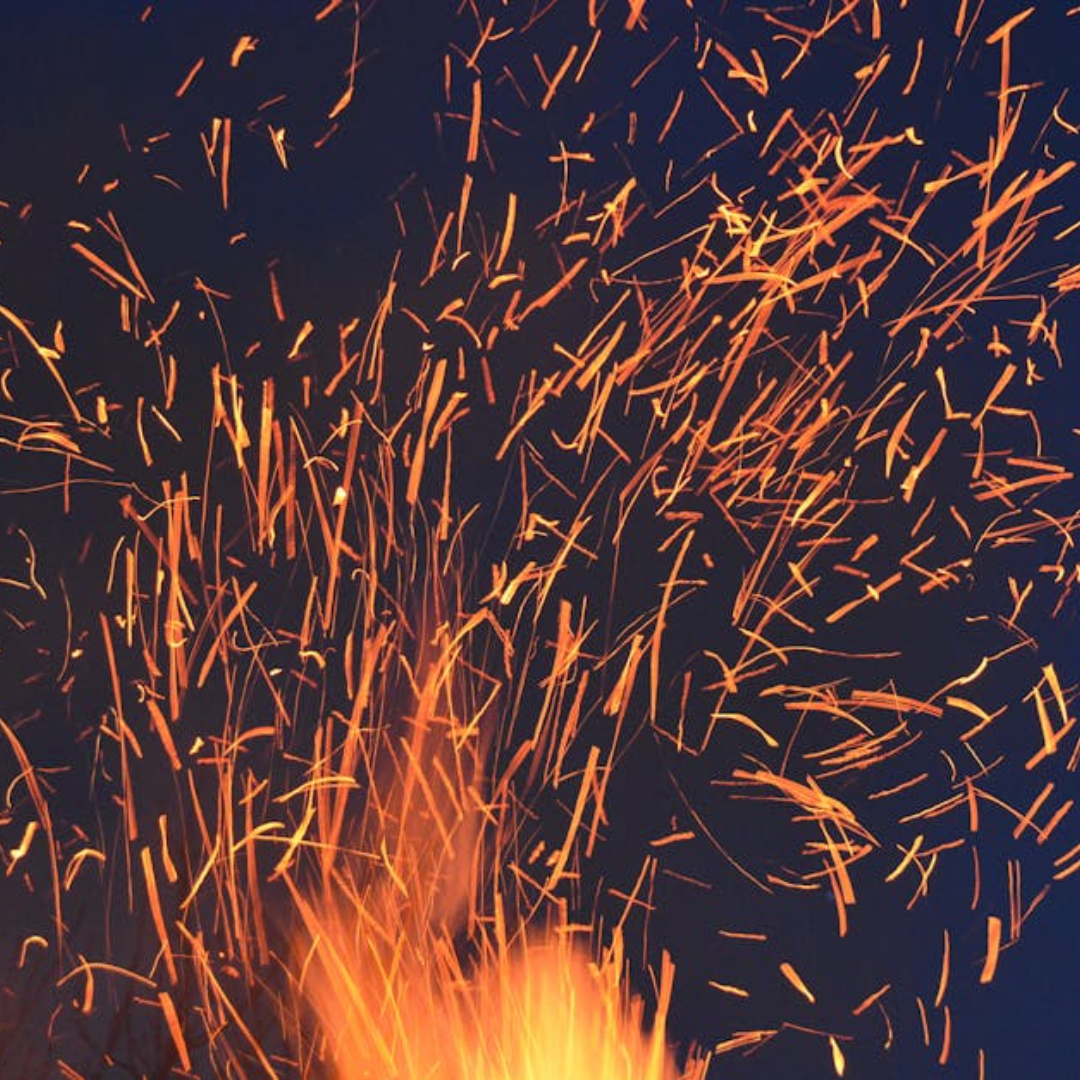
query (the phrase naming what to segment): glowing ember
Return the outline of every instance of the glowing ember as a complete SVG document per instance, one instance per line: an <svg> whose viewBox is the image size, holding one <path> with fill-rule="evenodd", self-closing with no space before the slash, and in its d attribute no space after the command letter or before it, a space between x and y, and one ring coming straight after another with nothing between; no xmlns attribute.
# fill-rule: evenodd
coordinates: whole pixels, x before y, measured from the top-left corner
<svg viewBox="0 0 1080 1080"><path fill-rule="evenodd" d="M1067 367L1077 288L1076 112L1048 43L1076 41L1080 8L1010 8L961 0L917 14L906 0L740 4L620 0L329 3L251 17L151 6L102 30L74 5L63 28L13 20L0 70L16 74L0 122L0 904L0 1072L5 1076L287 1076L640 1078L924 1074L937 1066L1039 1072L1036 1044L1009 1048L994 1021L1030 919L1080 867L1076 814L1077 436Z"/></svg>

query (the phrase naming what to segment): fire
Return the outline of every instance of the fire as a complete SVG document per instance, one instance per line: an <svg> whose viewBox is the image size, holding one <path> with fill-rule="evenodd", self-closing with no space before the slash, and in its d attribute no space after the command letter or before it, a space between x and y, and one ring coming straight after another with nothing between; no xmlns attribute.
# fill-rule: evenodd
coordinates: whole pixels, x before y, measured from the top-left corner
<svg viewBox="0 0 1080 1080"><path fill-rule="evenodd" d="M671 987L672 969L665 960L660 988L661 1000L650 1035L644 1035L641 999L628 998L621 969L621 950L614 948L599 966L565 933L553 933L534 944L526 931L515 946L489 947L469 971L463 970L450 935L427 932L419 943L408 940L416 928L400 926L399 905L409 902L400 895L358 898L354 906L319 912L305 909L305 920L314 942L302 970L300 990L322 1025L335 1075L342 1078L373 1076L418 1078L436 1075L462 1080L513 1077L558 1080L595 1077L604 1080L672 1080L705 1072L679 1072L664 1038L663 1014Z"/></svg>
<svg viewBox="0 0 1080 1080"><path fill-rule="evenodd" d="M317 885L289 885L300 921L294 946L297 1000L316 1017L336 1077L479 1078L675 1080L680 1075L664 1036L674 970L666 952L662 959L650 1035L643 1032L644 1002L628 989L622 934L617 927L598 964L593 958L592 928L568 925L563 908L523 915L502 888L509 861L502 849L512 844L512 818L505 809L507 779L485 783L489 719L462 706L476 697L462 692L476 666L465 656L460 636L442 621L434 634L418 633L419 658L398 660L408 671L404 719L375 730L350 732L340 755L358 762L365 809L355 844L328 844L319 859ZM704 1062L689 1065L685 1077L703 1076ZM311 784L334 779L323 770ZM434 618L446 604L432 602Z"/></svg>

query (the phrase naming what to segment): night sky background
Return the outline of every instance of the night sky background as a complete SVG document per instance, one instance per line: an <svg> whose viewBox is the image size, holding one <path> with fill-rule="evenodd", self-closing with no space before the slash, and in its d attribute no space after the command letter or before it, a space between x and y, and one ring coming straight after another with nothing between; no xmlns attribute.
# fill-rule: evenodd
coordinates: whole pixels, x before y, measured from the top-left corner
<svg viewBox="0 0 1080 1080"><path fill-rule="evenodd" d="M319 22L302 1L162 0L156 3L7 2L0 6L0 304L32 321L41 339L63 318L68 380L122 402L159 393L160 374L143 349L118 333L115 298L72 251L69 223L117 215L164 310L199 280L222 293L232 369L251 385L272 374L281 400L298 400L304 376L320 387L337 371L335 326L355 316L370 321L397 257L405 304L431 253L429 198L441 216L458 201L468 119L444 98L444 57L452 43L475 41L476 14L453 0L384 0L363 4L354 98L334 121L327 117L346 86L354 15L348 2ZM970 863L961 858L938 871L929 900L905 912L909 890L868 883L851 914L858 931L839 948L830 894L770 896L766 913L759 893L714 856L687 852L681 871L715 882L708 892L659 881L648 947L673 953L678 989L670 1026L677 1042L709 1044L720 1033L775 1014L778 988L762 981L743 1012L705 986L709 978L738 984L744 955L714 928L767 922L775 958L793 957L833 987L853 987L819 1012L791 1004L791 1023L842 1028L870 970L932 999L943 927L951 927L957 967L952 1059L940 1067L903 1007L896 1007L897 1047L883 1054L877 1014L868 1013L848 1054L849 1077L975 1076L980 1045L993 1080L1079 1076L1075 1015L1080 996L1080 896L1076 877L1054 886L987 988L977 986L986 922L970 913ZM614 41L579 84L541 110L523 105L507 79L485 85L485 106L511 129L486 128L471 206L478 219L501 222L508 190L518 193L531 266L556 266L557 256L536 226L558 202L560 144L597 155L589 188L609 192L634 176L645 209L631 241L641 251L693 224L694 202L653 220L667 200L670 171L690 180L714 167L726 192L782 190L752 150L737 140L726 147L718 116L701 93L691 96L661 147L652 136L628 143L626 111L636 109L642 131L656 131L680 87L697 87L691 43L703 26L739 55L782 56L762 12L820 22L829 4L650 0L645 30L620 32L627 4L613 0L601 13ZM116 540L118 498L154 489L156 476L200 467L207 421L208 372L221 350L207 319L182 328L182 374L172 417L185 443L161 443L153 469L143 463L130 416L117 415L108 449L111 481L77 486L67 513L55 488L55 462L0 444L0 577L11 575L32 535L43 582L64 577L75 613L95 610L102 583L79 568L102 563ZM881 0L893 68L876 90L891 129L915 128L929 173L946 161L983 155L995 121L998 55L983 39L1024 4L987 0L959 59L954 2ZM635 874L646 839L660 835L693 804L734 855L780 866L789 858L786 825L750 803L724 799L712 782L746 747L716 744L715 759L681 760L648 734L628 746L610 792L610 832L583 895ZM840 632L848 648L898 641L909 686L933 690L985 651L973 622L1010 574L1031 576L1058 551L1054 535L978 560L969 579L906 614L901 605ZM34 758L62 760L79 732L111 690L90 649L74 689L26 676L48 666L9 615L0 628L0 716L19 728ZM1065 1L1044 4L1014 35L1013 80L1032 84L1018 143L1039 168L1076 153L1077 135L1043 126L1066 90L1060 114L1080 124L1074 87L1080 20ZM755 108L766 131L785 103L841 113L853 90L852 72L878 55L867 2L833 29L772 99L723 86L736 113ZM500 427L478 408L456 445L459 502L479 506L473 534L477 576L510 545L520 509L508 465L491 461ZM1055 306L1065 367L1041 366L1046 379L1025 397L1039 417L1047 455L1074 471L1080 464L1075 292ZM1026 669L999 665L1003 699L1018 704L1042 665L1055 664L1074 709L1078 648L1075 593L1052 618L1053 600L1032 599ZM585 21L585 1L509 0L517 33L493 45L505 69L533 75L532 53L558 58ZM725 644L724 587L733 599L745 559L735 538L718 534L715 546L729 582L688 603L669 632L672 655ZM1027 249L1010 276L1045 283L1078 258L1080 231L1057 243L1051 236L1080 216L1080 179L1070 174L1045 201L1063 208ZM819 1044L783 1036L757 1053L721 1056L710 1077L832 1076ZM1053 873L1050 859L1080 839L1069 817L1053 850L1013 844L1010 820L986 810L985 867L1022 856L1031 894ZM665 532L633 533L607 614L614 624L647 601L663 571L649 568ZM518 338L500 376L509 390L570 321L587 318L594 301L584 286ZM0 369L16 366L22 406L39 393L41 417L60 413L55 387L0 324ZM232 117L234 143L227 208L198 144L212 117ZM853 378L869 391L892 365L884 329L868 324ZM108 836L116 806L88 807L85 783L57 776L55 805L75 819L90 815ZM388 395L412 386L411 339L401 330L388 335ZM1017 764L999 769L997 795L1024 809L1040 786ZM1021 762L1031 751L1032 720L1003 720L994 751ZM923 229L950 248L971 225L933 206ZM915 293L922 271L917 261L899 263L881 304ZM0 881L0 934L28 915L9 880ZM993 318L982 308L964 322L963 335L983 351ZM931 729L905 759L933 758L953 737ZM1043 505L1076 515L1076 480L1060 485ZM825 314L778 316L794 335L829 325ZM921 74L911 94L898 96L919 38L925 39ZM273 152L267 124L287 130L288 171ZM1056 772L1056 802L1077 794L1076 772ZM315 325L298 358L285 359L303 318ZM653 73L631 88L635 76L672 38L678 40ZM258 42L234 69L228 55L244 33ZM270 580L285 606L298 603L286 574ZM272 270L289 317L276 318L268 281ZM569 570L565 587L586 589L588 570ZM207 60L181 98L176 91L200 56ZM945 494L952 478L945 466L932 483ZM0 746L0 780L16 772ZM0 609L18 615L18 598L0 598ZM56 611L41 624L63 633ZM949 387L963 399L962 374Z"/></svg>

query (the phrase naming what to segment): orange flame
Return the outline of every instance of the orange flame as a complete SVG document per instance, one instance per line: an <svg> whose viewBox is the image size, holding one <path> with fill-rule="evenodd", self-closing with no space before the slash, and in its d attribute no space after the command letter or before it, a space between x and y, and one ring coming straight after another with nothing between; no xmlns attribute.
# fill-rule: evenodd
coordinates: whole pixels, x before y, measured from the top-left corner
<svg viewBox="0 0 1080 1080"><path fill-rule="evenodd" d="M481 799L482 733L455 705L464 667L456 640L443 624L411 679L414 701L407 734L394 742L390 724L358 737L366 797L358 850L350 856L331 844L322 862L322 880L309 894L287 878L302 923L296 938L297 990L323 1032L323 1050L336 1077L524 1078L674 1080L679 1074L665 1039L665 1022L675 969L665 953L659 976L656 1011L651 1032L644 1032L644 1001L627 990L622 939L617 931L597 964L559 914L545 916L542 929L531 928L524 916L515 930L502 893L486 880L485 865L503 866L503 859L484 855L489 823L497 822L499 838L506 837L505 820Z"/></svg>

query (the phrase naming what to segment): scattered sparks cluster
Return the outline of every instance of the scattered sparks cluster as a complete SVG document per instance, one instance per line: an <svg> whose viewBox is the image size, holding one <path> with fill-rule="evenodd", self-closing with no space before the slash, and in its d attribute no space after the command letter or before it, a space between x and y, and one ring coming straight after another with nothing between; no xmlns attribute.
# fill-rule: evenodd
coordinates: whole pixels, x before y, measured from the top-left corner
<svg viewBox="0 0 1080 1080"><path fill-rule="evenodd" d="M397 242L360 276L379 283L349 311L305 290L247 219L258 198L239 178L262 171L286 193L363 130L366 28L378 13L336 0L309 14L311 40L340 81L297 98L263 85L274 20L204 57L180 58L151 130L119 129L128 171L121 180L91 160L70 177L85 213L33 245L35 208L0 188L0 245L63 268L72 289L23 297L0 260L0 861L0 1073L84 1077L115 1063L136 1075L667 1078L781 1073L879 1076L883 1054L984 1073L987 1056L962 1010L1053 887L1079 870L1075 659L1055 644L1077 608L1076 431L1054 400L1068 385L1067 308L1080 284L1070 101L1039 93L1036 8L1000 20L963 0L918 17L904 0L771 4L729 16L702 2L465 0L443 49L431 140L447 161L404 177L380 208ZM159 273L180 228L147 206L203 206L221 235L196 271ZM994 76L965 146L940 145L933 122L960 83ZM226 111L219 90L245 84L270 91L247 115ZM153 36L159 13L149 6L138 30Z"/></svg>

